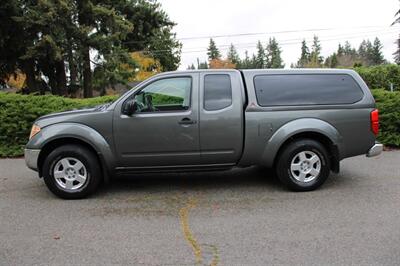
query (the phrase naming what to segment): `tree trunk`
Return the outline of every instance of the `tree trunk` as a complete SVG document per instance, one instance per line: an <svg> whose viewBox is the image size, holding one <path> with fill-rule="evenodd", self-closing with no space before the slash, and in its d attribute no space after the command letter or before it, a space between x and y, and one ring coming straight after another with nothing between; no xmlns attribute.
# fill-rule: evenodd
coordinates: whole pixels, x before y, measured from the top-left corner
<svg viewBox="0 0 400 266"><path fill-rule="evenodd" d="M83 86L84 98L93 97L92 78L92 74L90 64L90 48L88 44L88 36L81 36L80 43L80 48L82 61L83 73ZM78 3L78 11L79 9L78 19L80 27L90 26L90 20L91 6L89 0L79 0Z"/></svg>
<svg viewBox="0 0 400 266"><path fill-rule="evenodd" d="M57 60L55 64L56 76L57 84L58 94L62 96L67 96L67 84L65 68L64 61L62 60L58 61Z"/></svg>
<svg viewBox="0 0 400 266"><path fill-rule="evenodd" d="M29 59L25 61L24 61L22 66L24 74L26 75L26 81L28 89L27 91L29 92L33 92L37 91L35 72L34 60L33 59ZM40 94L44 94L42 89L41 91L40 89Z"/></svg>
<svg viewBox="0 0 400 266"><path fill-rule="evenodd" d="M83 49L83 55L82 53L83 63L83 86L84 98L88 98L93 97L92 78L92 74L90 66L90 58L89 47L87 46L86 45Z"/></svg>
<svg viewBox="0 0 400 266"><path fill-rule="evenodd" d="M75 59L74 61L74 56L72 47L69 47L68 54L68 61L70 77L70 86L72 87L77 84L77 80L78 74ZM72 40L69 41L72 42Z"/></svg>
<svg viewBox="0 0 400 266"><path fill-rule="evenodd" d="M43 73L48 77L49 81L48 84L49 84L51 91L52 94L55 95L59 95L59 91L57 85L57 80L55 70L55 66L56 65L52 64L48 66L48 71L47 73Z"/></svg>

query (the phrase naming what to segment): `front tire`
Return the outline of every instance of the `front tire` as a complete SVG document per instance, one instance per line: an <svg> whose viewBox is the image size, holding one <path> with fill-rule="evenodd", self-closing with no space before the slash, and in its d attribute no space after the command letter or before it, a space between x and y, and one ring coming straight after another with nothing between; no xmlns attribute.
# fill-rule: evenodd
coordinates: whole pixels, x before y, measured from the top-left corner
<svg viewBox="0 0 400 266"><path fill-rule="evenodd" d="M328 177L330 173L330 164L328 152L322 144L316 141L309 139L301 139L290 143L286 146L283 149L278 156L276 166L276 172L279 180L292 190L297 191L309 191L314 190L322 185Z"/></svg>
<svg viewBox="0 0 400 266"><path fill-rule="evenodd" d="M97 157L93 152L82 146L78 145L63 145L52 151L45 159L43 165L43 175L45 184L52 193L61 198L66 199L79 199L84 198L95 192L99 185L102 179L102 175Z"/></svg>

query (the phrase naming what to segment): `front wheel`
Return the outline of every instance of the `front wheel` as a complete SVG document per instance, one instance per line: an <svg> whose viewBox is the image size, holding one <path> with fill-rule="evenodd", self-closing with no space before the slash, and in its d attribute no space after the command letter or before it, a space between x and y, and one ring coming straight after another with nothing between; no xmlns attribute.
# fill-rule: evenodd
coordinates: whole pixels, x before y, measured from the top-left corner
<svg viewBox="0 0 400 266"><path fill-rule="evenodd" d="M278 178L291 189L295 191L308 191L316 189L324 183L328 177L330 172L330 163L328 154L326 148L319 142L309 139L301 139L293 142L286 146L277 158L276 171Z"/></svg>
<svg viewBox="0 0 400 266"><path fill-rule="evenodd" d="M44 161L43 168L43 174L45 183L51 192L60 198L69 199L78 199L86 197L95 191L99 185L102 177L98 160L94 153L82 146L78 145L65 145L57 148L48 155Z"/></svg>

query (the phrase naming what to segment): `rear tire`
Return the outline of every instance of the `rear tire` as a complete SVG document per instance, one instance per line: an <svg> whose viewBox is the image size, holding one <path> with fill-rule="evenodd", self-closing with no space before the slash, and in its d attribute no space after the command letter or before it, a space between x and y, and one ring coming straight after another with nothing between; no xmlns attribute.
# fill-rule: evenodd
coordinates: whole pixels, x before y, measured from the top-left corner
<svg viewBox="0 0 400 266"><path fill-rule="evenodd" d="M275 170L280 181L290 189L296 191L309 191L314 190L322 185L328 177L330 173L330 164L328 152L322 144L316 141L309 139L301 139L292 142L285 146L278 156Z"/></svg>
<svg viewBox="0 0 400 266"><path fill-rule="evenodd" d="M66 199L79 199L84 198L95 192L102 180L102 174L98 159L93 152L82 146L73 144L75 145L64 145L57 148L50 153L45 159L43 165L43 175L45 184L52 193L61 198Z"/></svg>

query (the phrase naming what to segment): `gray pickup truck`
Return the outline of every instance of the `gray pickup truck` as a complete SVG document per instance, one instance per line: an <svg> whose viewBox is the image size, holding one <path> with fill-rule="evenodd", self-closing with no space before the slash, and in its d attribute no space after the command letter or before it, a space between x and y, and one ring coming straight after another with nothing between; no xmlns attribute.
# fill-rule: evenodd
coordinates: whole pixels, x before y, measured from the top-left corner
<svg viewBox="0 0 400 266"><path fill-rule="evenodd" d="M365 154L369 157L379 155L384 147L375 141L379 130L378 112L373 98L367 86L356 72L349 70L317 69L295 70L204 70L163 73L150 78L123 95L113 103L89 109L52 114L41 117L34 123L29 141L25 150L25 159L28 167L37 171L53 194L66 199L82 198L94 192L102 182L106 183L114 176L146 172L219 170L256 165L274 168L279 179L293 191L307 191L315 189L325 182L331 171L338 172L340 161L348 157Z"/></svg>

